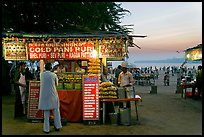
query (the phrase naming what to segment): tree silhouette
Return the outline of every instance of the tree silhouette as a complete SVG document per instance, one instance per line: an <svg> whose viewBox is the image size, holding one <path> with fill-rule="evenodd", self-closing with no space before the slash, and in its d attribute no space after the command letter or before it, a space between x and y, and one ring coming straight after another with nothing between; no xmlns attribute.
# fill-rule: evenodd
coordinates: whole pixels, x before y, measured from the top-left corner
<svg viewBox="0 0 204 137"><path fill-rule="evenodd" d="M130 32L130 30L124 26L120 25L122 19L127 13L131 13L128 10L121 8L121 4L117 4L113 2L44 2L46 1L38 2L28 2L2 1L2 31L9 32L25 32L29 33L42 32L48 33L58 31L62 32L67 30L90 31L116 31L126 33Z"/></svg>

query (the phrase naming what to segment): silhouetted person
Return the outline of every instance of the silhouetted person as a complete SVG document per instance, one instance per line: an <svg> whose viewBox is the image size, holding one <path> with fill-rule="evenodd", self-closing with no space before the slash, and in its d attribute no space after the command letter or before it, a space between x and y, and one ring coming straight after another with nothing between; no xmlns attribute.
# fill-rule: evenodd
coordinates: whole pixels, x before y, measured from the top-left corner
<svg viewBox="0 0 204 137"><path fill-rule="evenodd" d="M202 66L200 65L199 64L198 69L196 72L196 85L198 92L198 99L202 93Z"/></svg>
<svg viewBox="0 0 204 137"><path fill-rule="evenodd" d="M115 71L115 83L113 84L118 85L118 77L119 75L122 71L122 66L120 65L119 64Z"/></svg>

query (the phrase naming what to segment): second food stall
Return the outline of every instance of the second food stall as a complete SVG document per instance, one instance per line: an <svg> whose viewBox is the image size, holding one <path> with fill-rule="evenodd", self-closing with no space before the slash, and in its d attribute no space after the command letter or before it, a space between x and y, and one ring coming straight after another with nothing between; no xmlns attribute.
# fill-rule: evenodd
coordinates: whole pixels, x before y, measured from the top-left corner
<svg viewBox="0 0 204 137"><path fill-rule="evenodd" d="M196 88L195 83L195 81L194 81L187 76L185 76L185 78L181 80L180 85L182 89L181 90L181 97L185 99L186 99L186 96L191 96L193 97L197 96L197 92L195 92ZM186 61L202 61L202 44L199 44L191 48L186 49L185 52L185 61L182 65L182 66L186 63L188 62Z"/></svg>

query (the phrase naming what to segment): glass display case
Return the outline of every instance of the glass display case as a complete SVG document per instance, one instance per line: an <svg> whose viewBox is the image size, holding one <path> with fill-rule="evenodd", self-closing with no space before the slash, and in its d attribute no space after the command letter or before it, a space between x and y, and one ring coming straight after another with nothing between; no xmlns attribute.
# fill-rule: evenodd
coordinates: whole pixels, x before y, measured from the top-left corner
<svg viewBox="0 0 204 137"><path fill-rule="evenodd" d="M63 73L57 74L59 82L59 84L57 88L59 90L82 90L82 79L83 73L71 72L67 72Z"/></svg>

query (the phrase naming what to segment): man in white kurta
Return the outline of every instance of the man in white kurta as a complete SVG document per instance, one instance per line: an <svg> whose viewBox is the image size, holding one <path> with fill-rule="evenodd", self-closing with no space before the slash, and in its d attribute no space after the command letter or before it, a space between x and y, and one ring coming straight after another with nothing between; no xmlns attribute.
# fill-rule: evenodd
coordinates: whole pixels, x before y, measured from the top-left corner
<svg viewBox="0 0 204 137"><path fill-rule="evenodd" d="M52 67L51 63L47 63L46 65L45 63L45 70L40 76L40 92L38 109L44 111L44 121L43 132L48 133L50 132L50 124L49 122L50 112L52 109L54 116L54 126L56 131L59 131L60 128L62 128L61 121L61 119L59 107L60 107L58 94L56 88L58 85L58 78L56 74L50 71L52 68Z"/></svg>

